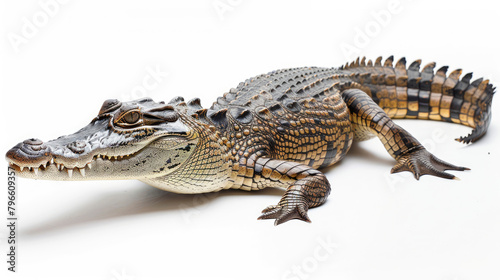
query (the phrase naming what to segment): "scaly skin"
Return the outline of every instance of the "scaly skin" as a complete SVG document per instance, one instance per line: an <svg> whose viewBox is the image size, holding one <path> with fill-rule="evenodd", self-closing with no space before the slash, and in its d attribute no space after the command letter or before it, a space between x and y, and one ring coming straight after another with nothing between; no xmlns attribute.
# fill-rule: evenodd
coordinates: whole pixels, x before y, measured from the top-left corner
<svg viewBox="0 0 500 280"><path fill-rule="evenodd" d="M468 169L444 162L428 152L414 137L393 122L391 118L412 118L438 120L463 124L474 128L471 134L456 140L466 143L474 142L484 135L491 119L490 107L495 88L482 78L471 83L471 73L460 79L461 70L455 70L447 77L445 66L433 74L434 63L429 64L419 73L420 60L413 63L407 69L403 57L392 67L393 58L389 57L383 64L380 57L374 62L359 59L341 68L297 68L274 71L247 80L221 97L208 109L203 109L198 98L187 102L178 97L166 104L148 99L125 102L110 99L104 103L97 117L86 127L74 134L44 143L37 139L30 139L18 144L7 153L7 159L23 177L40 179L67 180L137 179L164 190L181 193L202 193L228 189L257 190L269 187L278 187L286 190L278 204L265 208L259 219L275 219L275 225L294 219L309 221L307 209L323 204L330 192L330 184L320 169L336 163L345 156L354 140L361 141L377 136L388 152L397 162L391 172L411 171L416 179L425 174L451 179L456 177L443 171Z"/></svg>

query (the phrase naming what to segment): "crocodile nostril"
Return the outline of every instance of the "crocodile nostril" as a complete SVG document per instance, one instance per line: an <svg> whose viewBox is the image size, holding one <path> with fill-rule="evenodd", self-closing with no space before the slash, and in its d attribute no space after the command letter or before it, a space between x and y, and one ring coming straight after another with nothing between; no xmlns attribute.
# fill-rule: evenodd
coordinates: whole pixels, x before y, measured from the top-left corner
<svg viewBox="0 0 500 280"><path fill-rule="evenodd" d="M26 150L24 151L42 152L47 149L47 147L43 142L42 140L36 138L32 138L24 141L21 149Z"/></svg>
<svg viewBox="0 0 500 280"><path fill-rule="evenodd" d="M32 145L42 145L43 143L44 142L39 139L35 138L32 138L28 139L24 141L23 140L23 144Z"/></svg>

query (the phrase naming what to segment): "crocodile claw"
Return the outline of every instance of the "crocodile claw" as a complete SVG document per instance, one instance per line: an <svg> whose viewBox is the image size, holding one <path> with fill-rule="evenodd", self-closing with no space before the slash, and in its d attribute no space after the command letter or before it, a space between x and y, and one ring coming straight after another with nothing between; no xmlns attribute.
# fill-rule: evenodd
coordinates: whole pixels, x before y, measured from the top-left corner
<svg viewBox="0 0 500 280"><path fill-rule="evenodd" d="M300 203L287 204L283 205L273 205L266 208L262 211L263 214L258 218L259 220L266 219L275 219L275 226L283 223L293 219L298 219L310 223L311 221L308 216L307 213L308 208L306 204L298 202Z"/></svg>
<svg viewBox="0 0 500 280"><path fill-rule="evenodd" d="M431 175L448 179L458 179L457 177L449 173L443 171L448 170L455 170L459 171L470 170L469 168L457 166L446 162L438 158L432 154L428 152L425 148L420 148L422 149L414 150L403 156L398 159L398 163L392 168L391 173L396 173L404 171L409 171L413 173L415 178L419 180L420 176L425 175Z"/></svg>

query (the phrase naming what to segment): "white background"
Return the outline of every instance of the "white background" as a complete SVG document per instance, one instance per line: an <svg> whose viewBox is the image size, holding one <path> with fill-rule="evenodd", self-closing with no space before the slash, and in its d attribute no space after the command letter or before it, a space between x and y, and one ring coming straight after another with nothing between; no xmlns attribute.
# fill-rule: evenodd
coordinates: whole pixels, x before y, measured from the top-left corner
<svg viewBox="0 0 500 280"><path fill-rule="evenodd" d="M325 206L308 211L313 224L293 220L275 228L272 221L256 221L262 208L279 201L282 191L270 189L258 192L229 191L208 195L180 195L163 192L138 181L55 182L20 179L18 183L18 273L6 272L6 190L0 192L1 279L10 279L418 279L435 280L500 279L500 191L498 180L500 125L500 102L498 96L493 103L493 119L488 135L469 147L456 142L454 138L469 133L470 128L446 123L407 120L397 121L442 159L472 168L470 172L454 172L462 181L448 180L425 176L416 182L410 173L389 175L394 162L376 139L356 144L342 162L325 171L334 189ZM48 17L42 1L3 1L0 9L1 25L0 55L2 111L1 153L30 136L48 140L74 132L91 121L105 99L116 98L128 100L146 95L160 101L180 95L186 98L201 97L203 106L208 106L220 95L248 77L279 68L302 66L339 66L355 55L407 57L408 62L418 58L423 60L475 72L475 77L487 76L496 84L499 76L498 33L498 7L492 7L492 1L391 1L273 1L208 0L204 1L71 1L50 7ZM141 84L151 71L160 71L157 82L145 89ZM341 46L350 46L354 54L345 53ZM4 184L6 173L1 171Z"/></svg>

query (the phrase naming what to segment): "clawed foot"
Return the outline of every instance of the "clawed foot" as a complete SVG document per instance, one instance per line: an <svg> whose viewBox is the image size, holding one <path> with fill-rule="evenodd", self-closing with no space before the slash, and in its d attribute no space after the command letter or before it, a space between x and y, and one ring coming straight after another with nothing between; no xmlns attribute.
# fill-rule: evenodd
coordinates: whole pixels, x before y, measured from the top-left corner
<svg viewBox="0 0 500 280"><path fill-rule="evenodd" d="M458 179L457 177L451 174L443 171L448 170L455 170L459 171L470 170L469 168L457 166L453 165L441 160L430 153L424 148L412 151L398 159L398 163L392 168L391 173L396 173L404 171L408 171L412 172L417 180L423 175L427 174L448 179Z"/></svg>
<svg viewBox="0 0 500 280"><path fill-rule="evenodd" d="M281 204L267 207L262 212L263 214L258 218L259 220L264 219L275 219L275 225L278 225L293 219L299 219L310 223L311 222L307 214L308 207L305 202L285 203Z"/></svg>

